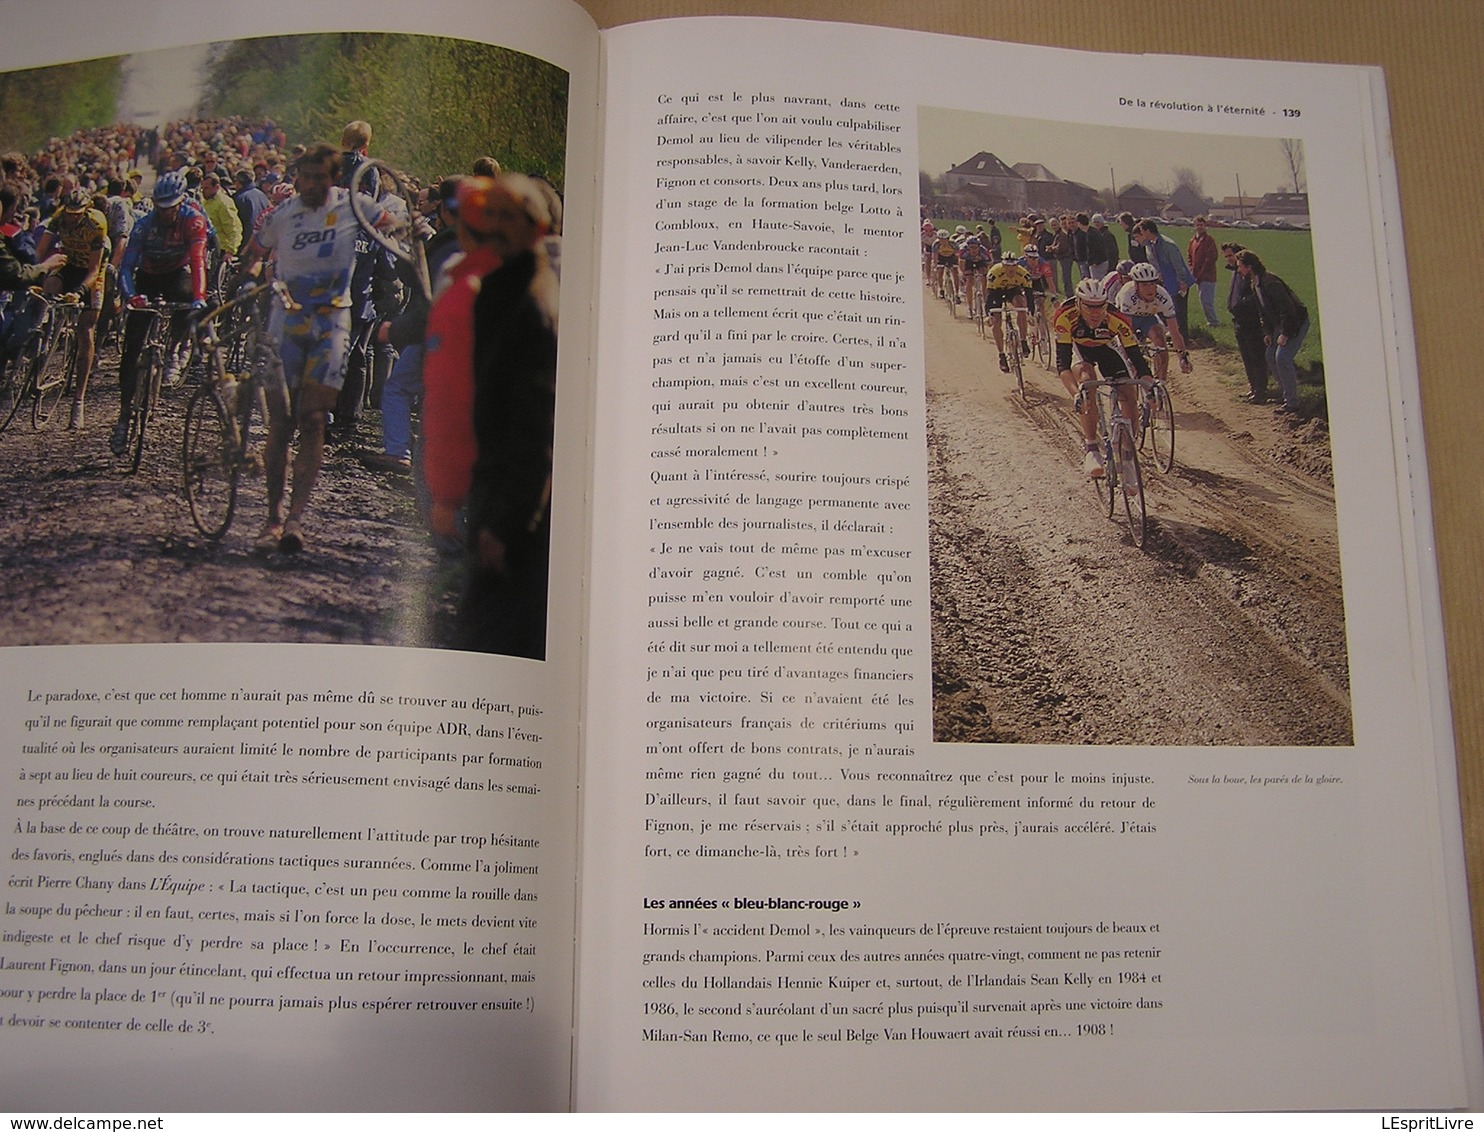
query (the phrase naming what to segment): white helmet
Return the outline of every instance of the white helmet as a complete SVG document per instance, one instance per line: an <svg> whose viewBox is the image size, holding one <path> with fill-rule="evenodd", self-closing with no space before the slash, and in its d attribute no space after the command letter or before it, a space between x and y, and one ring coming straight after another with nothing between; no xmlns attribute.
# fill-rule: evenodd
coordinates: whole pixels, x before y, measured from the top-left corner
<svg viewBox="0 0 1484 1132"><path fill-rule="evenodd" d="M1129 273L1131 279L1136 282L1158 282L1160 278L1160 272L1156 266L1147 262L1134 264Z"/></svg>
<svg viewBox="0 0 1484 1132"><path fill-rule="evenodd" d="M1101 285L1099 281L1091 278L1085 278L1077 283L1074 292L1075 298L1080 302L1096 305L1105 305L1107 300Z"/></svg>

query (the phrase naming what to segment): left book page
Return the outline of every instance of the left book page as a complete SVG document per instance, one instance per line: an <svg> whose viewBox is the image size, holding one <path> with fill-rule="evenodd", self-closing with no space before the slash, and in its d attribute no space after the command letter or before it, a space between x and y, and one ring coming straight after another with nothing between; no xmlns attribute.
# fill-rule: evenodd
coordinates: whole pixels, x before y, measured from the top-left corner
<svg viewBox="0 0 1484 1132"><path fill-rule="evenodd" d="M458 649L461 552L430 545L418 480L374 457L393 450L392 403L414 346L395 354L367 336L406 292L382 272L367 311L354 310L343 383L297 554L253 545L267 513L262 468L244 464L225 533L204 533L182 486L191 402L205 367L188 367L182 389L164 385L138 462L111 452L122 359L99 316L83 313L73 334L97 318L98 350L78 420L41 399L24 349L10 371L30 380L0 441L8 552L0 594L0 791L6 883L0 919L0 1106L10 1110L310 1110L563 1109L570 1101L579 641L590 397L588 357L598 36L578 7L510 1L441 21L434 10L373 1L347 13L277 2L247 10L161 1L113 21L85 3L4 6L0 129L8 179L29 182L7 239L27 236L26 205L52 214L50 176L92 188L137 167L143 196L175 165L218 176L211 197L287 183L294 147L340 143L347 123L370 123L369 153L413 179L386 207L422 208L429 189L492 155L505 170L544 176L567 205L549 516L552 558L544 661ZM315 461L303 450L290 457L290 481L309 482ZM425 34L454 25L460 40Z"/></svg>

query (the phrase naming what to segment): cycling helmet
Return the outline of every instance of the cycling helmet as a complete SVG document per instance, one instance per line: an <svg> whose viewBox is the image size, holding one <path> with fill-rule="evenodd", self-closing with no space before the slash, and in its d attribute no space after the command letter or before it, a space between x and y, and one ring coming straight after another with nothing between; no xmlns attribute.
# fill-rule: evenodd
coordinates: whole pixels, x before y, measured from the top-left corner
<svg viewBox="0 0 1484 1132"><path fill-rule="evenodd" d="M1128 276L1134 265L1133 261L1129 259L1119 260L1116 266L1117 273L1124 276Z"/></svg>
<svg viewBox="0 0 1484 1132"><path fill-rule="evenodd" d="M1026 258L1039 258L1041 253L1038 247L1034 243L1026 246L1023 253Z"/></svg>
<svg viewBox="0 0 1484 1132"><path fill-rule="evenodd" d="M1160 274L1156 266L1147 262L1142 263L1134 264L1128 274L1133 281L1145 283L1150 282L1159 282Z"/></svg>
<svg viewBox="0 0 1484 1132"><path fill-rule="evenodd" d="M153 191L153 201L157 207L167 208L177 204L184 198L186 189L184 177L178 172L172 171L162 175L155 184Z"/></svg>
<svg viewBox="0 0 1484 1132"><path fill-rule="evenodd" d="M80 213L91 207L92 201L91 195L86 189L79 187L73 189L66 194L63 207L65 211L72 214Z"/></svg>
<svg viewBox="0 0 1484 1132"><path fill-rule="evenodd" d="M1074 296L1079 302L1097 306L1105 305L1107 300L1099 281L1089 278L1085 278L1078 282L1074 291Z"/></svg>
<svg viewBox="0 0 1484 1132"><path fill-rule="evenodd" d="M1019 258L1016 252L1012 250L1007 250L1002 253L1002 262L1009 264L1017 263Z"/></svg>
<svg viewBox="0 0 1484 1132"><path fill-rule="evenodd" d="M966 233L967 229L964 225L958 225L955 229L955 234L962 234Z"/></svg>

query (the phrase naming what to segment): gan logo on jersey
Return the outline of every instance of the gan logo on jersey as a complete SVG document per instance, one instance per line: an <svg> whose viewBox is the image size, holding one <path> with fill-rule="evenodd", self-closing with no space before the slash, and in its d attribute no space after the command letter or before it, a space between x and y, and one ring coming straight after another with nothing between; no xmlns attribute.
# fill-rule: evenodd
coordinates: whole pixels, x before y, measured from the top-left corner
<svg viewBox="0 0 1484 1132"><path fill-rule="evenodd" d="M333 254L335 235L335 229L328 227L319 231L303 231L295 233L291 246L294 251L301 251L312 245L319 244L324 245L316 252L321 258Z"/></svg>

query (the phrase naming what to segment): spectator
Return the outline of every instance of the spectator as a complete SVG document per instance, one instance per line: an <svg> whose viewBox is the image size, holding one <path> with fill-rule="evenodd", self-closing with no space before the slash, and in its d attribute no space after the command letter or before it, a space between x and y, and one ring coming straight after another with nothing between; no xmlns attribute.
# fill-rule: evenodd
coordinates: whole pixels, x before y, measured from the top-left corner
<svg viewBox="0 0 1484 1132"><path fill-rule="evenodd" d="M1187 246L1186 255L1188 265L1195 280L1208 327L1213 328L1219 325L1214 299L1217 274L1217 261L1218 251L1215 241L1207 232L1207 219L1203 214L1194 218L1194 234Z"/></svg>
<svg viewBox="0 0 1484 1132"><path fill-rule="evenodd" d="M1282 279L1268 271L1257 253L1245 249L1236 254L1237 269L1250 284L1258 300L1268 366L1276 380L1283 398L1282 412L1292 415L1299 414L1296 357L1310 329L1308 309Z"/></svg>

